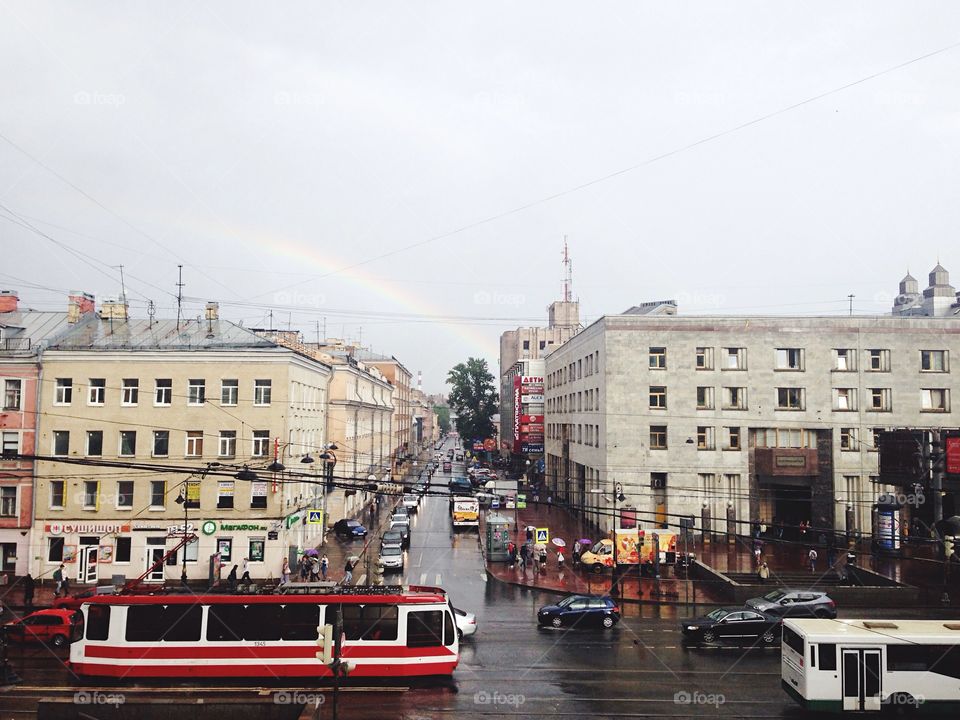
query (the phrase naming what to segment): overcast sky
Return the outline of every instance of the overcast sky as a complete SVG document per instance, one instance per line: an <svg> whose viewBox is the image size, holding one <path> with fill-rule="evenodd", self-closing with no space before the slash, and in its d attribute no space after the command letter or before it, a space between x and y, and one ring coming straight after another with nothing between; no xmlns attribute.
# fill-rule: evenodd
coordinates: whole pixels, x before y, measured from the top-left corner
<svg viewBox="0 0 960 720"><path fill-rule="evenodd" d="M143 318L150 298L161 316L175 315L177 264L183 264L188 316L196 316L206 300L220 300L223 315L252 327L291 327L354 339L423 373L426 391L440 391L450 366L474 354L497 366L498 336L505 328L545 323L547 304L561 295L563 235L569 236L575 289L585 322L645 300L678 298L681 313L845 314L850 293L859 313L885 313L907 268L922 282L939 257L960 286L960 81L960 4L953 2L607 2L199 3L0 2L0 239L0 286L19 290L23 306L64 309L68 289L117 295L122 263L133 315Z"/></svg>

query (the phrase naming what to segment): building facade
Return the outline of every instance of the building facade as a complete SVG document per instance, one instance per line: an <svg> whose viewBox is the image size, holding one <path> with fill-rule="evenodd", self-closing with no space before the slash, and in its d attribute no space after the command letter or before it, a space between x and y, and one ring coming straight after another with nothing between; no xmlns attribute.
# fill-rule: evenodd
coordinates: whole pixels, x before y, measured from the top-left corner
<svg viewBox="0 0 960 720"><path fill-rule="evenodd" d="M876 433L887 428L957 428L960 410L953 406L960 384L951 363L960 351L960 322L950 318L898 317L684 317L626 314L601 318L549 355L546 362L546 479L556 496L578 508L601 529L610 529L615 513L637 514L642 522L677 525L679 516L692 516L713 530L731 520L742 534L746 523L767 522L794 528L806 520L814 527L871 531L871 508L885 488L877 486ZM945 514L953 508L952 495L944 498Z"/></svg>

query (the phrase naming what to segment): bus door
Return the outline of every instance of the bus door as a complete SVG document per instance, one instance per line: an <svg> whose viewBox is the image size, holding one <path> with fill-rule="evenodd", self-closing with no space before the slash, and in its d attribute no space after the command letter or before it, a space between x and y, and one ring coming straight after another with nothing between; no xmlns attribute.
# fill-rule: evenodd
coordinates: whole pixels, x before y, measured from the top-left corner
<svg viewBox="0 0 960 720"><path fill-rule="evenodd" d="M842 651L842 695L844 711L881 711L881 651L877 649L844 649Z"/></svg>

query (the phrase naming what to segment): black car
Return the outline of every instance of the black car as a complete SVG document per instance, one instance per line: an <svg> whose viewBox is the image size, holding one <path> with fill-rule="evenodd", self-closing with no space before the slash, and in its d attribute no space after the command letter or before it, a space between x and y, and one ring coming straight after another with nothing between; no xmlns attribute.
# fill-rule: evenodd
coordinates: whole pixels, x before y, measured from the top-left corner
<svg viewBox="0 0 960 720"><path fill-rule="evenodd" d="M620 610L614 601L609 597L586 595L572 595L565 598L554 605L547 605L539 609L537 618L539 626L591 628L611 628L620 620Z"/></svg>
<svg viewBox="0 0 960 720"><path fill-rule="evenodd" d="M339 537L349 539L363 537L367 536L367 530L362 524L355 520L349 519L341 519L334 524L334 533Z"/></svg>
<svg viewBox="0 0 960 720"><path fill-rule="evenodd" d="M761 612L741 607L717 608L705 617L682 621L680 626L685 640L697 642L712 643L719 641L728 641L740 643L753 643L758 641L770 645L781 640L781 619Z"/></svg>
<svg viewBox="0 0 960 720"><path fill-rule="evenodd" d="M761 597L749 599L746 603L747 608L778 617L811 617L827 619L835 619L837 615L836 604L824 591L779 589L772 591Z"/></svg>
<svg viewBox="0 0 960 720"><path fill-rule="evenodd" d="M383 534L381 541L381 547L392 545L398 545L404 548L409 547L409 531L406 532L398 526L397 528L385 531Z"/></svg>

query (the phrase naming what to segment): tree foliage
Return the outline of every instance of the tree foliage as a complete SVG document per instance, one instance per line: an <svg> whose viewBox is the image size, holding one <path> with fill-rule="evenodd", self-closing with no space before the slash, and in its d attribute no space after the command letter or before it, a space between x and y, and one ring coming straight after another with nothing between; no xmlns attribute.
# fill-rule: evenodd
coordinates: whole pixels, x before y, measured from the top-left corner
<svg viewBox="0 0 960 720"><path fill-rule="evenodd" d="M493 376L489 371L486 359L470 358L465 362L457 365L448 372L447 384L452 388L448 398L449 405L456 414L456 426L458 431L465 440L492 438L495 432L493 417L498 411L499 400Z"/></svg>
<svg viewBox="0 0 960 720"><path fill-rule="evenodd" d="M433 406L438 418L438 422L441 433L445 434L449 431L451 426L450 417L450 408L446 405L438 405Z"/></svg>

